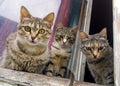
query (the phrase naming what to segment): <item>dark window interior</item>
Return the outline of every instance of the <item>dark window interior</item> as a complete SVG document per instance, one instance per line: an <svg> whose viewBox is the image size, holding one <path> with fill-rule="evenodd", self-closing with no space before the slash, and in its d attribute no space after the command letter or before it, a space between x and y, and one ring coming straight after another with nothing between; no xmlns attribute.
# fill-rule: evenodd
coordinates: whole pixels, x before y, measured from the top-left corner
<svg viewBox="0 0 120 86"><path fill-rule="evenodd" d="M114 47L113 46L113 24L112 20L113 21L112 6L112 0L93 0L92 12L91 17L90 29L89 34L92 34L100 32L102 29L102 28L106 27L107 29L107 33L108 39L110 46ZM85 76L84 81L89 82L94 82L94 80L90 74L88 67L89 66L86 66L85 71Z"/></svg>

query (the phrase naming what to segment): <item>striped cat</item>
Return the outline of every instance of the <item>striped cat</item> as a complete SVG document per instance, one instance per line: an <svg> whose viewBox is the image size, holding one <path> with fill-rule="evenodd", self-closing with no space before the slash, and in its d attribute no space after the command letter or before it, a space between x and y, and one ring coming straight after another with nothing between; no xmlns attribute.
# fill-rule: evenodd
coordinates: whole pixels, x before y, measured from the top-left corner
<svg viewBox="0 0 120 86"><path fill-rule="evenodd" d="M75 42L76 35L77 29L77 27L69 28L63 26L62 23L59 23L57 26L55 36L54 41L51 48L52 56L52 58L48 66L47 70L46 75L51 76L65 77L65 74L67 70L67 67L71 52L71 47Z"/></svg>
<svg viewBox="0 0 120 86"><path fill-rule="evenodd" d="M88 35L88 34L84 32L80 32L81 45L81 49L84 54L86 55L88 66L90 70L92 75L94 78L96 82L96 83L101 84L107 85L109 84L113 84L114 80L113 69L113 51L111 47L109 46L107 38L107 31L105 27L101 32L93 35Z"/></svg>
<svg viewBox="0 0 120 86"><path fill-rule="evenodd" d="M45 65L49 60L51 53L50 55L50 51L47 45L52 31L51 30L52 25L53 23L54 17L54 13L50 13L45 17L43 19L41 18L33 17L29 12L24 6L21 7L20 16L20 23L19 23L17 28L18 28L17 32L10 34L6 41L6 48L3 54L2 62L1 67L2 67L6 68L20 71L24 71L36 73L40 73L44 67L44 63Z"/></svg>

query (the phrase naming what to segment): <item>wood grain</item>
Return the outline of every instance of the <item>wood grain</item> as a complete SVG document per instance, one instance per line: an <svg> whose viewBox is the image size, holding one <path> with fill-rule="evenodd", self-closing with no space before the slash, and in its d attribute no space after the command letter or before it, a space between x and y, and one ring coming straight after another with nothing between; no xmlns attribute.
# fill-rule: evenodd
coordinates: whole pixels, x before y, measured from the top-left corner
<svg viewBox="0 0 120 86"><path fill-rule="evenodd" d="M120 43L120 0L113 0L113 14L114 12L113 17L113 27L114 41L114 64L115 62L114 67L114 72L115 86L120 86L120 45L119 47Z"/></svg>
<svg viewBox="0 0 120 86"><path fill-rule="evenodd" d="M31 73L17 71L6 69L0 68L0 81L6 82L7 83L20 85L29 86L69 86L70 84L70 80L68 79L59 78L55 77L48 77L44 75Z"/></svg>
<svg viewBox="0 0 120 86"><path fill-rule="evenodd" d="M112 86L110 85L99 85L94 83L82 82L74 81L73 86Z"/></svg>

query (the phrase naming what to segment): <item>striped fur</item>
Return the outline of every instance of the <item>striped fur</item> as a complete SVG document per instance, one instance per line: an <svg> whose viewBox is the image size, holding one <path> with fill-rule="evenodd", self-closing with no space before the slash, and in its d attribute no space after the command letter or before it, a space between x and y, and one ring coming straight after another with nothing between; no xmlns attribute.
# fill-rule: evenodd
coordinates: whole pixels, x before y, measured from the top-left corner
<svg viewBox="0 0 120 86"><path fill-rule="evenodd" d="M65 77L65 74L67 70L67 67L71 52L71 46L74 44L76 36L77 28L78 27L74 27L70 29L70 28L65 27L61 24L59 23L56 29L55 38L54 42L53 43L51 48L52 54L52 58L49 65L48 66L47 70L46 75L50 76L54 76Z"/></svg>
<svg viewBox="0 0 120 86"><path fill-rule="evenodd" d="M101 32L93 35L89 35L84 32L80 32L81 45L81 49L82 51L86 56L88 65L92 75L94 78L96 82L96 83L101 84L107 85L108 84L113 84L114 80L113 71L113 51L111 47L109 45L107 39L107 35L106 28L104 28Z"/></svg>
<svg viewBox="0 0 120 86"><path fill-rule="evenodd" d="M42 19L41 18L33 17L29 12L23 5L20 12L21 12L20 23L18 24L18 28L17 32L10 34L8 38L7 39L6 44L6 48L3 55L3 58L1 66L2 67L16 70L23 71L31 72L36 73L41 73L43 69L45 64L49 61L50 57L50 51L48 47L47 48L48 43L51 33L51 28L54 18L54 13L51 13L47 15L47 16Z"/></svg>

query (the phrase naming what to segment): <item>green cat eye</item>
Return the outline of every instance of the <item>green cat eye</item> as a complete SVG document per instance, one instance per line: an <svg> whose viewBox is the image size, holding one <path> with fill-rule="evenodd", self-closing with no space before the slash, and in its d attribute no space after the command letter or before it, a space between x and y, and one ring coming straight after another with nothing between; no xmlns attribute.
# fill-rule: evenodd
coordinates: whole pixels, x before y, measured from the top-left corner
<svg viewBox="0 0 120 86"><path fill-rule="evenodd" d="M30 32L31 32L31 28L28 26L24 26L25 31Z"/></svg>
<svg viewBox="0 0 120 86"><path fill-rule="evenodd" d="M45 32L45 30L44 29L40 29L39 32L39 34L44 34Z"/></svg>

